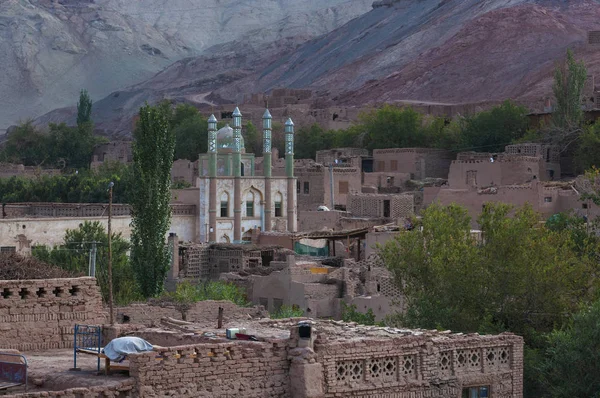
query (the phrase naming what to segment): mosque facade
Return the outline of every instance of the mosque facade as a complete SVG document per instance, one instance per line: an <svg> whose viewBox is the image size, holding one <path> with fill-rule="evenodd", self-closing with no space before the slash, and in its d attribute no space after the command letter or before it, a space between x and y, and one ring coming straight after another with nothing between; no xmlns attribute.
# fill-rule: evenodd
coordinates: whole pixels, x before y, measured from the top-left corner
<svg viewBox="0 0 600 398"><path fill-rule="evenodd" d="M296 231L297 220L296 191L296 179L293 172L294 156L294 124L290 118L285 122L285 144L286 176L272 176L272 135L272 117L267 109L263 116L263 149L264 163L262 176L255 173L255 155L245 152L244 141L242 133L242 114L237 107L233 113L233 127L228 125L217 131L217 120L212 114L208 121L208 153L200 155L198 184L199 192L199 234L202 242L220 242L241 243L250 239L254 231Z"/></svg>

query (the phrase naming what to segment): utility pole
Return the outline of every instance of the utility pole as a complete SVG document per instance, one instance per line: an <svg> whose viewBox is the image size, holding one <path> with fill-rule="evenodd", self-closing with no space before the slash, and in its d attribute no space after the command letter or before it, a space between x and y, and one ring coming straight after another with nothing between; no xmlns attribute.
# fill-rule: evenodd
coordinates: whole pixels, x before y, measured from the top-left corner
<svg viewBox="0 0 600 398"><path fill-rule="evenodd" d="M97 242L93 241L92 246L90 250L89 271L89 276L94 277L95 277L96 267L96 260L97 248L96 243Z"/></svg>
<svg viewBox="0 0 600 398"><path fill-rule="evenodd" d="M109 299L109 305L110 325L114 325L114 319L113 296L113 291L112 268L112 247L111 226L112 208L112 204L113 190L114 182L110 182L109 187L109 201L108 224L108 277Z"/></svg>
<svg viewBox="0 0 600 398"><path fill-rule="evenodd" d="M334 190L333 171L333 165L331 162L329 166L330 182L330 193L331 209L329 210L333 211L335 209L334 198Z"/></svg>

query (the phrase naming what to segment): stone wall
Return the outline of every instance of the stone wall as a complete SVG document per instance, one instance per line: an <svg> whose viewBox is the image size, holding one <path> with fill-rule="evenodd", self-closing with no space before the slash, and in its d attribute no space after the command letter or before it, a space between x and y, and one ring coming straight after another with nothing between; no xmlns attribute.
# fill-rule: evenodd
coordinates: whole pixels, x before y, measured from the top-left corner
<svg viewBox="0 0 600 398"><path fill-rule="evenodd" d="M148 398L170 395L182 398L189 397L289 397L289 362L287 354L287 340L274 340L267 342L242 342L202 344L165 348L161 348L156 352L145 353L130 357L130 374L136 379L139 395Z"/></svg>
<svg viewBox="0 0 600 398"><path fill-rule="evenodd" d="M24 166L23 164L3 163L0 162L0 178L20 177L24 177L31 178L41 176L48 176L59 175L62 171L59 169L44 169L39 167L33 166Z"/></svg>
<svg viewBox="0 0 600 398"><path fill-rule="evenodd" d="M73 347L74 324L102 324L106 318L106 314L103 310L100 291L95 278L80 278L60 279L0 281L0 347L15 349L23 351L41 350Z"/></svg>
<svg viewBox="0 0 600 398"><path fill-rule="evenodd" d="M521 337L508 334L494 336L476 336L424 338L415 335L383 340L361 340L329 344L320 342L318 337L315 343L315 350L319 363L323 365L325 384L325 397L371 397L378 396L394 398L460 397L462 393L462 386L488 386L493 392L493 397L504 398L513 398L522 397L523 346Z"/></svg>
<svg viewBox="0 0 600 398"><path fill-rule="evenodd" d="M70 388L65 390L53 391L46 391L39 393L22 393L3 396L6 398L35 398L39 397L56 398L128 398L139 397L134 390L134 381L132 380L121 383L121 385L114 387L100 386L96 387L84 388L80 387L76 388Z"/></svg>

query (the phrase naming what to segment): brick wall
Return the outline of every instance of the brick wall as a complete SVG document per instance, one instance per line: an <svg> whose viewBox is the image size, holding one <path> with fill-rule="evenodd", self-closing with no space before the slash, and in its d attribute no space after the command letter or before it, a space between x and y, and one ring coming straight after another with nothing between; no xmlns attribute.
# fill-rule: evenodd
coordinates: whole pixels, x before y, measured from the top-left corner
<svg viewBox="0 0 600 398"><path fill-rule="evenodd" d="M132 356L130 360L130 374L136 379L139 395L147 398L169 395L183 398L204 396L209 397L289 397L289 363L287 353L287 340L274 340L269 342L246 342L201 344L164 348L154 352Z"/></svg>
<svg viewBox="0 0 600 398"><path fill-rule="evenodd" d="M229 301L218 301L209 300L194 303L187 312L187 321L192 322L199 322L211 319L217 320L219 307L224 308L224 320L233 319L247 319L249 314L252 316L259 316L261 309L258 307L240 307ZM132 304L128 306L115 308L115 312L118 316L117 320L122 321L123 316L127 316L131 324L143 324L149 326L156 325L160 323L161 318L169 317L177 319L181 319L181 313L174 306L166 305L136 304Z"/></svg>
<svg viewBox="0 0 600 398"><path fill-rule="evenodd" d="M102 324L106 318L106 314L103 310L100 291L94 278L85 277L83 278L9 281L0 281L0 348L6 348L17 349L23 351L62 348L69 348L73 346L74 324Z"/></svg>
<svg viewBox="0 0 600 398"><path fill-rule="evenodd" d="M372 397L378 394L389 398L460 397L462 386L489 386L494 397L503 398L522 397L522 369L523 353L522 338L509 334L494 336L475 336L426 338L414 335L390 339L350 341L332 344L319 344L319 338L315 343L315 351L318 357L317 361L323 365L326 390L325 397Z"/></svg>

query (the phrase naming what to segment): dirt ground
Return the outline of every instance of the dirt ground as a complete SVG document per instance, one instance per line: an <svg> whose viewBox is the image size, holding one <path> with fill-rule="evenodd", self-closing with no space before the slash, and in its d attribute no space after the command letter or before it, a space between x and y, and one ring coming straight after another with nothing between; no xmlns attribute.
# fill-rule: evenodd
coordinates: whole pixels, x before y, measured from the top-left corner
<svg viewBox="0 0 600 398"><path fill-rule="evenodd" d="M80 371L72 371L73 365L73 349L61 349L59 350L54 350L30 352L22 352L28 362L28 381L27 392L52 391L78 387L109 386L114 386L118 385L129 378L128 374L114 372L107 376L103 372L104 363L101 360L101 371L98 375L97 368L97 362L96 358L90 355L80 354L77 357L77 367L81 369ZM25 387L10 389L9 394L13 394L19 392L25 392Z"/></svg>

